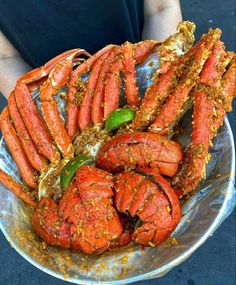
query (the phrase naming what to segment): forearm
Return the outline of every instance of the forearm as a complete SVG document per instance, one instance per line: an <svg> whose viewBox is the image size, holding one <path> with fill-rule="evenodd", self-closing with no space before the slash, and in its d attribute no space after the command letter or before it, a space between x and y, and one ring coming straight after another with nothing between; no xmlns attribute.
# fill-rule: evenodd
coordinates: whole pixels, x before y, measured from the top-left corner
<svg viewBox="0 0 236 285"><path fill-rule="evenodd" d="M30 70L30 67L24 62L22 58L18 55L13 57L0 59L0 90L3 95L7 98L10 94L11 91L13 90L17 80L25 73L29 70Z"/></svg>
<svg viewBox="0 0 236 285"><path fill-rule="evenodd" d="M146 0L144 3L145 15L145 19L143 31L142 35L142 39L162 40L175 32L177 24L182 20L182 16L180 6L178 0L158 1Z"/></svg>
<svg viewBox="0 0 236 285"><path fill-rule="evenodd" d="M15 49L9 42L1 32L0 33L0 90L3 95L7 98L10 94L11 91L13 90L17 80L25 73L32 68L23 60L19 54Z"/></svg>

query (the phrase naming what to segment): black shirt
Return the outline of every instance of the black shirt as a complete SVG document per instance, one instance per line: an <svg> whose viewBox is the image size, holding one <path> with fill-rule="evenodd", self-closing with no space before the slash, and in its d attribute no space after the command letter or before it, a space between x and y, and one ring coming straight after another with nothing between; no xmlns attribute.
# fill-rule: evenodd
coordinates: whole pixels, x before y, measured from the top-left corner
<svg viewBox="0 0 236 285"><path fill-rule="evenodd" d="M58 54L66 50L78 47L83 48L92 53L111 43L120 44L127 40L134 42L141 40L141 35L143 24L143 0L53 0L0 0L0 29L21 54L26 61L33 67L39 66L43 64L48 60Z"/></svg>

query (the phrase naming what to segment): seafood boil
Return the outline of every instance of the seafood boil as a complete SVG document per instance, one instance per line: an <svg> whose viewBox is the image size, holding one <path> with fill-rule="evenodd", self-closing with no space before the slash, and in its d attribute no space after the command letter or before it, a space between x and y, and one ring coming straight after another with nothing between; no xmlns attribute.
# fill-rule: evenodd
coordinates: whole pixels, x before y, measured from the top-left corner
<svg viewBox="0 0 236 285"><path fill-rule="evenodd" d="M16 182L11 176L0 169L0 181L33 209L32 226L35 231L47 244L82 251L88 254L99 254L107 250L124 246L132 242L146 246L159 246L169 238L181 219L181 203L188 198L205 176L205 166L210 159L209 152L213 138L222 124L226 113L231 111L232 100L236 95L236 56L234 52L227 51L221 39L221 29L211 29L194 44L195 25L188 20L179 24L176 33L163 41L145 40L134 44L127 42L120 46L110 44L93 55L80 48L67 51L55 57L43 66L29 72L19 79L9 97L7 106L0 115L0 127L7 146L18 168L23 183ZM146 61L151 54L157 56L159 62L152 79L152 84L141 99L136 81L136 66ZM186 112L193 107L191 143L184 149L177 140L175 134L181 132L179 122ZM66 103L66 121L62 120L58 107L58 94ZM39 98L40 106L37 106L32 94L37 88L40 92Z"/></svg>

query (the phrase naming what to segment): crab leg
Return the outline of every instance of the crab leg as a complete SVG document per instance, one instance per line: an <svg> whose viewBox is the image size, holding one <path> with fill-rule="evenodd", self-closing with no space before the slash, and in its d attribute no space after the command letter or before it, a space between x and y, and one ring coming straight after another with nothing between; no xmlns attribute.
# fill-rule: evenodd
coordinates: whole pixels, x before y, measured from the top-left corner
<svg viewBox="0 0 236 285"><path fill-rule="evenodd" d="M106 83L104 95L104 119L106 119L112 111L116 110L119 107L120 91L122 83L120 76L120 73L123 68L123 62L121 57L117 57L119 58L115 59L111 66L108 74L106 79Z"/></svg>
<svg viewBox="0 0 236 285"><path fill-rule="evenodd" d="M38 110L37 106L30 93L26 85L17 82L15 89L15 97L18 109L27 128L29 133L37 148L39 152L52 162L58 161L60 156L57 150L52 143L52 139L48 130ZM13 122L16 124L18 122Z"/></svg>
<svg viewBox="0 0 236 285"><path fill-rule="evenodd" d="M104 61L110 53L110 49L107 53L105 53L100 57L98 59L94 65L89 78L88 81L87 88L81 104L78 116L78 123L80 130L84 130L88 128L91 122L91 116L92 102L94 94L94 90L95 90L97 84L100 71Z"/></svg>
<svg viewBox="0 0 236 285"><path fill-rule="evenodd" d="M136 83L135 58L134 60L134 48L133 44L127 41L122 46L123 55L124 73L125 87L127 104L132 107L138 107L140 99L138 93L138 89Z"/></svg>
<svg viewBox="0 0 236 285"><path fill-rule="evenodd" d="M29 92L31 92L35 90L40 88L41 84L42 86L43 84L47 79L47 76L45 76L40 79L34 82L30 83L27 84L27 85Z"/></svg>
<svg viewBox="0 0 236 285"><path fill-rule="evenodd" d="M182 109L184 104L188 98L189 93L196 83L198 76L202 69L205 62L213 48L215 43L219 38L221 34L221 30L215 29L217 30L211 30L204 41L197 50L193 60L182 76L179 83L177 87L168 99L153 123L150 127L150 131L157 132L161 134L168 134L173 130L171 130L174 123L178 121L179 116L182 115Z"/></svg>
<svg viewBox="0 0 236 285"><path fill-rule="evenodd" d="M177 79L176 70L180 69L179 67L181 63L188 59L193 54L193 47L185 55L175 61L172 66L165 65L165 67L159 74L152 86L148 88L142 101L141 108L136 112L136 116L131 125L131 129L136 130L144 130L150 123L154 119L157 112L164 102L168 97L170 92L176 84Z"/></svg>
<svg viewBox="0 0 236 285"><path fill-rule="evenodd" d="M119 58L115 59L111 66L108 74L107 74L105 90L104 99L104 119L106 119L112 111L116 110L119 106L120 91L122 83L120 76L120 72L122 71L123 67L123 62L121 57L117 57ZM154 48L160 44L160 42L156 41L146 40L138 43L134 45L135 50L134 54L135 64L139 64L144 61Z"/></svg>
<svg viewBox="0 0 236 285"><path fill-rule="evenodd" d="M68 95L66 111L66 128L69 135L72 140L75 136L78 130L78 121L79 107L76 99L78 91L78 87L81 87L77 85L81 75L86 73L86 72L90 71L96 60L104 54L111 50L116 46L114 45L108 45L89 58L88 60L84 62L75 69L72 73L68 86Z"/></svg>
<svg viewBox="0 0 236 285"><path fill-rule="evenodd" d="M5 186L22 200L32 207L34 207L36 206L36 202L32 200L32 199L29 192L26 192L22 184L21 184L17 182L10 176L2 170L0 168L0 182L5 185Z"/></svg>
<svg viewBox="0 0 236 285"><path fill-rule="evenodd" d="M199 41L196 45L191 48L182 56L178 58L170 65L168 63L161 65L157 73L158 75L151 87L147 89L146 93L142 102L140 110L136 114L136 116L131 125L132 130L141 130L146 129L151 122L152 122L162 106L169 96L174 87L177 85L178 78L183 71L186 64L195 54L198 49L204 50L204 44L205 40L208 35L204 35ZM221 32L218 30L216 30L216 34ZM209 33L211 36L214 31Z"/></svg>
<svg viewBox="0 0 236 285"><path fill-rule="evenodd" d="M72 58L68 58L58 63L51 72L45 84L41 87L40 94L40 101L41 107L45 120L50 132L58 147L62 153L63 157L73 157L74 153L73 147L69 136L65 128L59 113L58 109L57 104L54 99L54 97L57 93L59 89L63 87L68 81L73 65Z"/></svg>
<svg viewBox="0 0 236 285"><path fill-rule="evenodd" d="M109 70L111 64L115 58L121 51L120 47L114 48L104 61L101 68L98 78L96 87L94 93L93 101L92 106L92 110L91 115L93 123L96 124L102 123L103 117L103 107L104 97L105 81L107 77L107 74Z"/></svg>
<svg viewBox="0 0 236 285"><path fill-rule="evenodd" d="M174 84L175 78L175 76L174 69L169 69L166 73L161 76L150 88L148 88L141 105L141 109L140 110L136 112L136 116L131 125L131 129L136 130L144 130L149 124L152 120L157 109L168 96L171 89Z"/></svg>
<svg viewBox="0 0 236 285"><path fill-rule="evenodd" d="M166 39L164 41L160 46L158 50L159 54L158 61L159 59L159 67L156 71L153 77L153 83L158 79L160 75L166 73L171 66L175 60L179 60L179 65L181 62L181 57L180 56L188 51L187 56L190 51L189 57L200 43L198 42L195 47L191 48L195 40L194 36L194 32L196 28L194 23L187 21L185 21L180 23L177 27L177 31L175 34L171 35Z"/></svg>
<svg viewBox="0 0 236 285"><path fill-rule="evenodd" d="M120 91L122 83L120 76L120 73L123 69L123 62L121 57L117 57L113 62L107 75L105 88L104 101L104 119L106 119L112 111L116 110L119 106ZM147 57L153 50L156 46L160 45L160 42L156 41L148 40L144 40L134 45L135 50L134 55L135 65L139 64L144 61Z"/></svg>
<svg viewBox="0 0 236 285"><path fill-rule="evenodd" d="M222 90L219 95L220 95L219 98L215 98L217 103L215 107L216 115L213 120L211 127L211 139L215 136L217 131L223 123L223 120L226 112L230 112L232 109L232 101L233 99L236 95L236 77L235 79L236 71L236 57L234 54L234 57L231 61L228 68L223 77L221 81ZM230 58L233 54L229 54L229 55L225 61Z"/></svg>
<svg viewBox="0 0 236 285"><path fill-rule="evenodd" d="M134 44L134 57L135 63L136 65L142 63L149 55L154 49L162 44L160 41L149 40L145 40Z"/></svg>
<svg viewBox="0 0 236 285"><path fill-rule="evenodd" d="M187 149L185 161L179 174L175 179L176 189L181 191L185 194L193 190L205 175L205 165L209 159L208 150L211 143L211 139L216 130L212 128L215 112L214 99L212 96L217 96L217 93L220 92L220 80L226 64L224 61L225 53L224 47L222 42L218 41L215 46L213 53L206 62L201 73L198 85L194 94L194 101L193 124L192 139L190 147Z"/></svg>
<svg viewBox="0 0 236 285"><path fill-rule="evenodd" d="M51 60L42 67L36 69L31 71L21 78L18 82L15 88L15 97L18 108L31 137L39 151L42 154L52 162L57 162L60 158L59 152L57 150L53 145L51 136L39 112L35 102L31 96L31 95L26 84L28 84L41 79L43 77L47 76L54 66L56 64L61 60L65 58L70 58L74 59L78 55L86 52L81 49L76 49L64 53ZM17 122L14 123L17 124Z"/></svg>
<svg viewBox="0 0 236 285"><path fill-rule="evenodd" d="M49 61L43 66L40 67L30 71L21 77L18 81L19 82L23 84L27 84L31 83L36 82L46 76L47 76L57 63L71 56L74 58L75 55L85 54L85 55L89 56L91 55L84 50L82 49L77 48L79 49L72 49L60 54Z"/></svg>
<svg viewBox="0 0 236 285"><path fill-rule="evenodd" d="M28 159L31 164L37 171L42 172L45 167L46 167L47 163L46 159L41 155L39 153L33 141L32 140L19 111L17 107L17 106L14 95L14 90L10 95L8 99L8 106L11 118L14 123L15 128L18 136L20 140L25 153Z"/></svg>
<svg viewBox="0 0 236 285"><path fill-rule="evenodd" d="M183 68L185 64L194 53L196 48L200 43L200 42L193 48L189 49L192 45L194 41L194 37L195 25L190 22L186 21L179 24L177 28L177 33L169 37L160 45L159 49L160 57L159 55L160 66L156 72L153 79L153 84L147 91L141 105L141 109L137 112L134 120L130 127L134 130L144 130L155 117L156 114L162 105L168 97L170 92L174 87L176 83L178 75ZM188 50L184 56L178 57L187 50Z"/></svg>
<svg viewBox="0 0 236 285"><path fill-rule="evenodd" d="M6 107L2 112L0 116L0 127L2 131L2 133L7 145L13 158L16 163L20 173L22 177L28 186L34 189L35 188L37 187L37 179L36 174L27 157L23 149L19 139L13 126L10 120L10 117L8 107Z"/></svg>
<svg viewBox="0 0 236 285"><path fill-rule="evenodd" d="M223 89L223 93L222 95L226 105L225 108L227 112L231 112L232 110L232 101L233 99L236 95L236 82L235 78L236 72L236 55L235 53L231 56L233 56L229 64L229 66L222 79L221 84Z"/></svg>

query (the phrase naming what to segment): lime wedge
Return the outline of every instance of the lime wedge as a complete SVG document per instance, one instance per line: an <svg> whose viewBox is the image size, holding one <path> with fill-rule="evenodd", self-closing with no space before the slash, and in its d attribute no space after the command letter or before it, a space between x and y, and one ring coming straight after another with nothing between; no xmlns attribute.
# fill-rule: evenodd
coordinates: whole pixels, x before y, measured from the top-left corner
<svg viewBox="0 0 236 285"><path fill-rule="evenodd" d="M105 122L105 127L107 131L111 131L116 129L133 120L135 116L135 112L132 110L128 108L121 108L114 111L110 114Z"/></svg>
<svg viewBox="0 0 236 285"><path fill-rule="evenodd" d="M79 154L79 155L75 157L68 162L64 168L61 173L60 180L60 182L62 189L66 189L69 185L70 182L74 176L78 168L83 165L91 164L93 161L92 159L82 154Z"/></svg>

